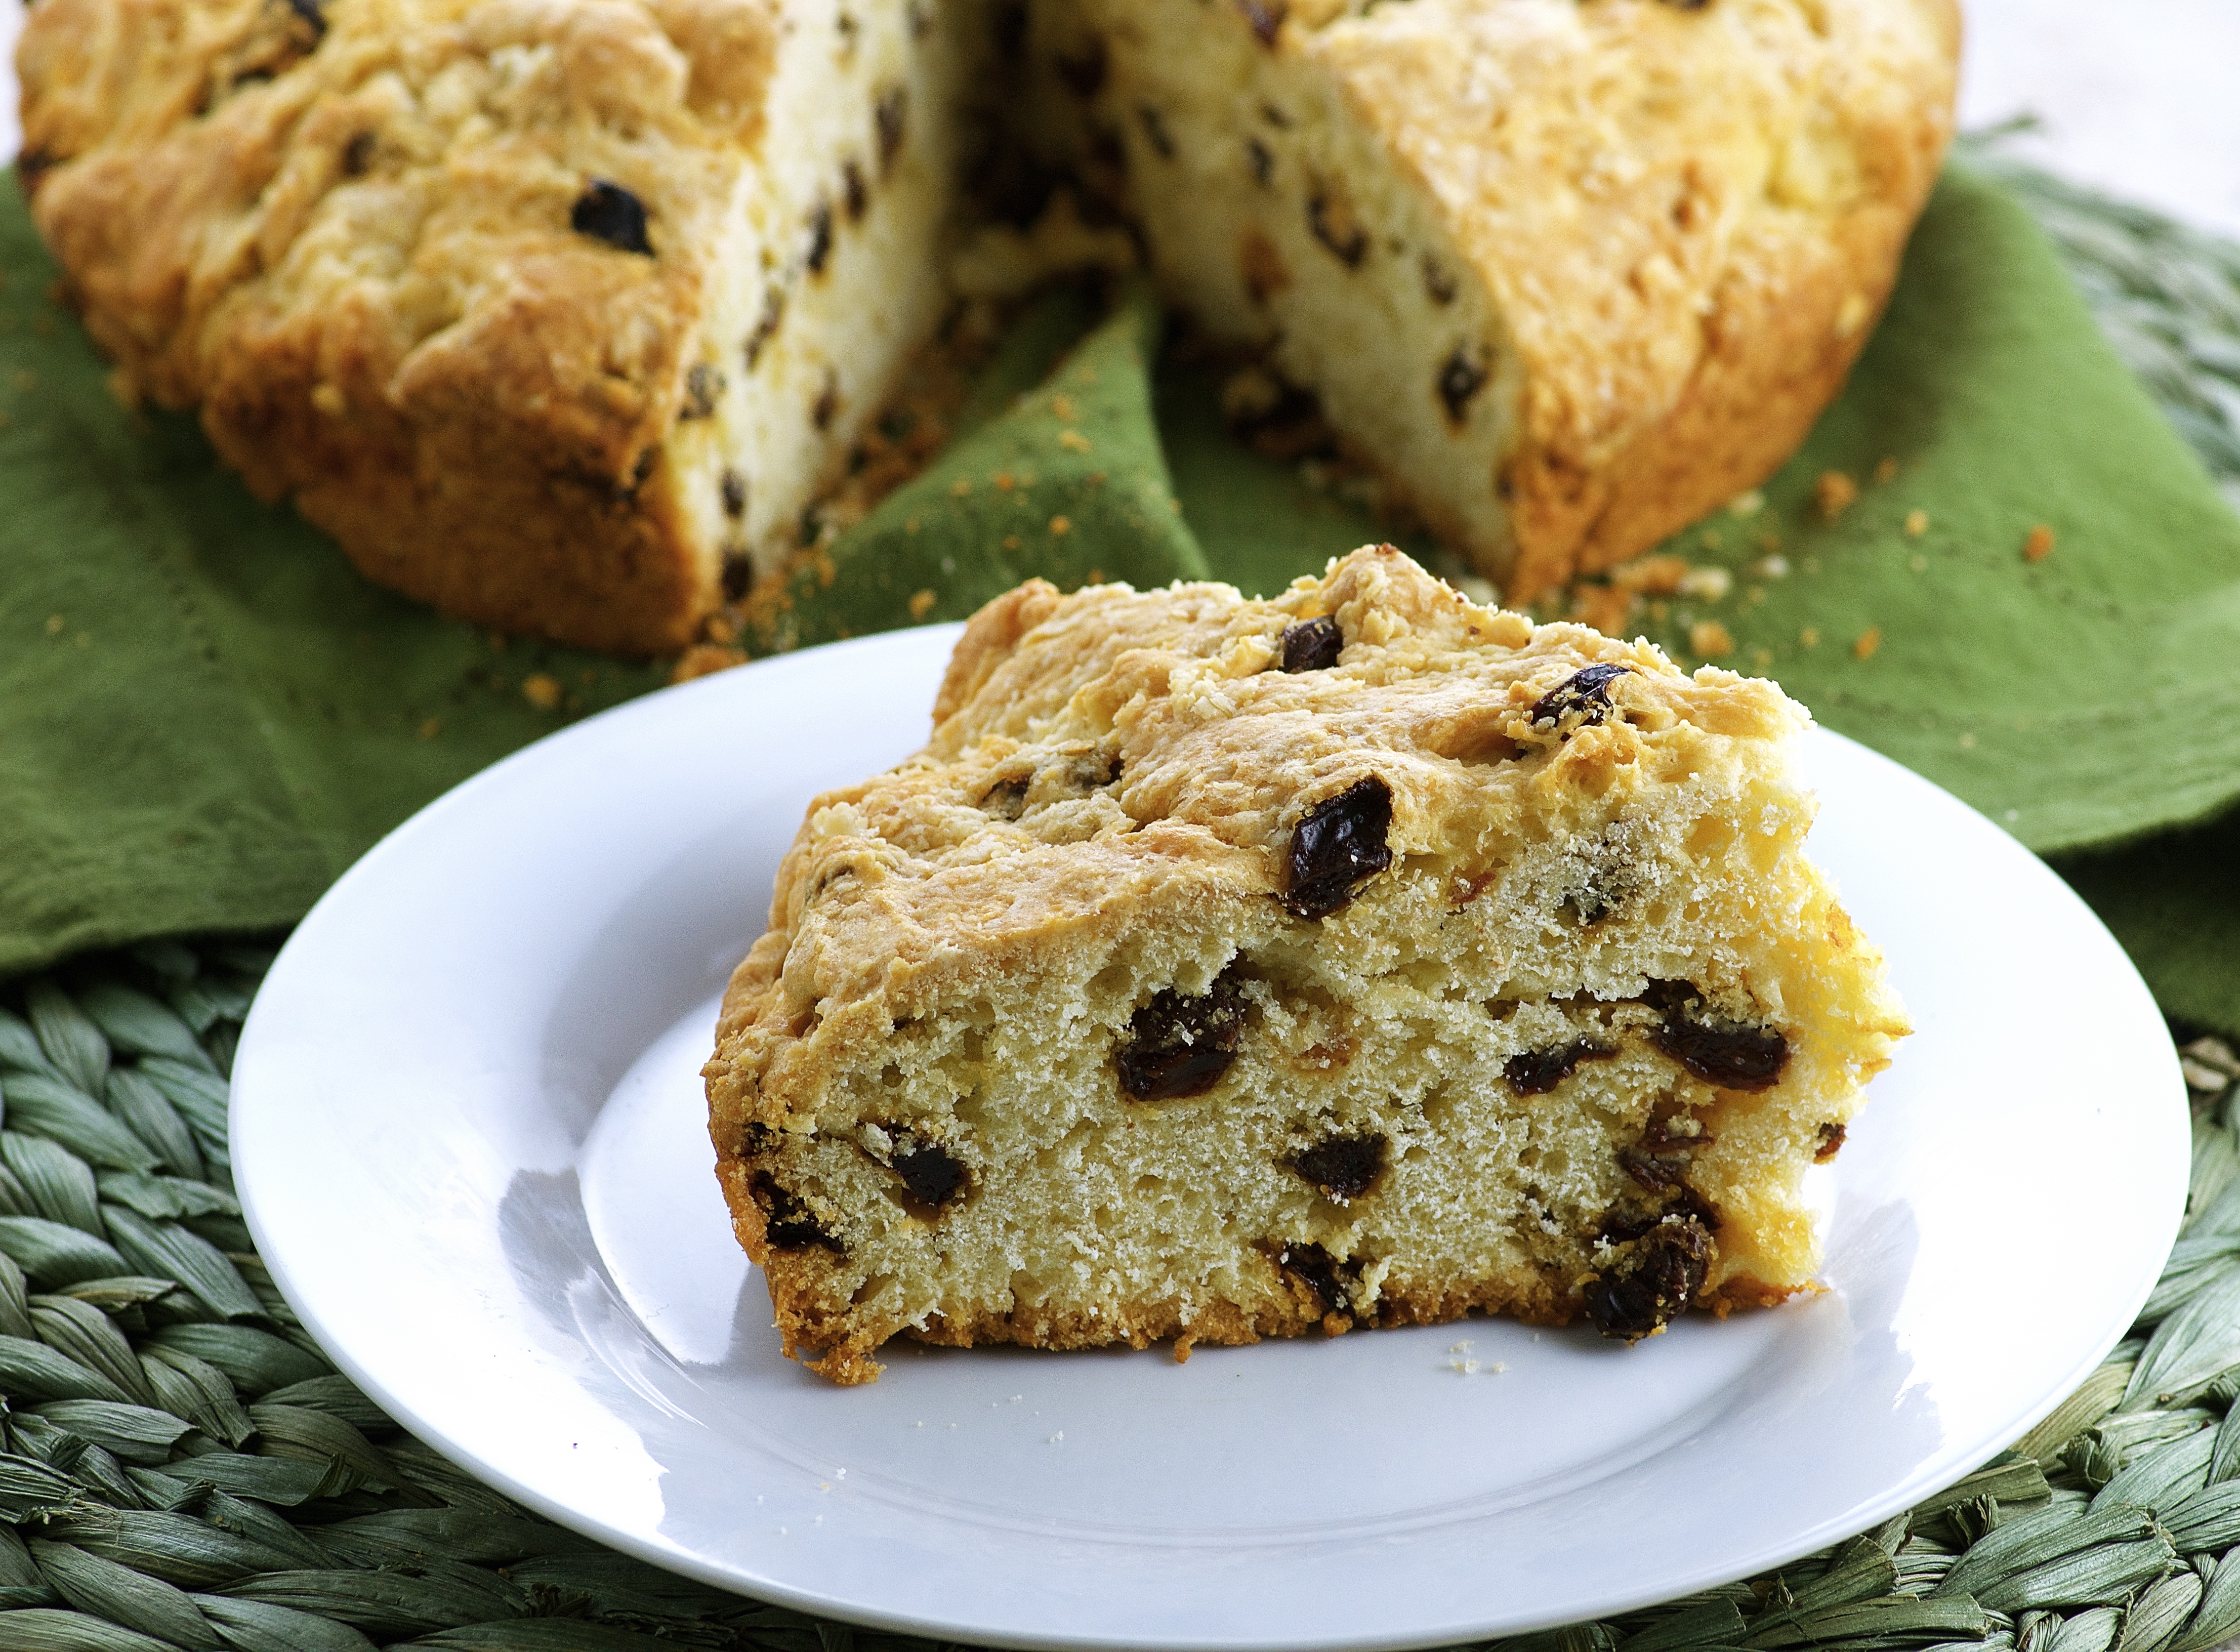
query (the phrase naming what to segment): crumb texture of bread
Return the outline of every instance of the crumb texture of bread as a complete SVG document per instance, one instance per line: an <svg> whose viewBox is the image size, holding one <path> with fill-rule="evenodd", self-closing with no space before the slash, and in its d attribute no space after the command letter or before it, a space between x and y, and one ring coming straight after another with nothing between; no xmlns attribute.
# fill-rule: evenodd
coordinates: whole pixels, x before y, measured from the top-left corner
<svg viewBox="0 0 2240 1652"><path fill-rule="evenodd" d="M1829 1156L1907 1024L1875 952L1803 851L1813 806L1791 770L1806 716L1773 684L1707 667L1688 676L1652 648L1473 605L1389 546L1360 550L1270 602L1223 586L1020 588L983 610L960 639L924 751L897 769L817 799L778 875L770 926L732 977L706 1075L718 1173L742 1243L766 1271L786 1349L841 1383L870 1380L877 1347L898 1334L944 1343L1220 1342L1501 1312L1546 1324L1586 1316L1614 1337L1650 1336L1685 1309L1760 1305L1809 1287L1818 1250L1800 1191L1806 1166Z"/></svg>

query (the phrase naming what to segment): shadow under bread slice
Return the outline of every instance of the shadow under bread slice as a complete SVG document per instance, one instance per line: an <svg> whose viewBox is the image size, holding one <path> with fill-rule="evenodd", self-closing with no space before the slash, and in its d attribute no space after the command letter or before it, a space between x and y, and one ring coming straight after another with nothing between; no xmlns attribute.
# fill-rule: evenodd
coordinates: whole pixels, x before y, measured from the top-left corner
<svg viewBox="0 0 2240 1652"><path fill-rule="evenodd" d="M765 1269L787 1350L839 1382L869 1381L889 1337L1053 1347L1210 1342L1449 1319L1478 1309L1638 1339L1687 1309L1770 1304L1808 1286L1819 1255L1800 1193L1804 1168L1830 1154L1906 1023L1880 963L1802 850L1813 806L1791 772L1806 716L1772 683L1708 668L1690 677L1653 649L1472 605L1390 548L1371 548L1263 603L1221 586L1018 588L979 613L957 645L925 750L895 770L818 798L779 872L771 924L732 978L707 1076L719 1172L742 1243Z"/></svg>

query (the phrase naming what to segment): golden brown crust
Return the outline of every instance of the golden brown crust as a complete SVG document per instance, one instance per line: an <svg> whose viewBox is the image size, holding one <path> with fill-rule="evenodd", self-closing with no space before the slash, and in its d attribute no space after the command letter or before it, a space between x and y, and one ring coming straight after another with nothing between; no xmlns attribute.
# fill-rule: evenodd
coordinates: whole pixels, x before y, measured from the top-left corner
<svg viewBox="0 0 2240 1652"><path fill-rule="evenodd" d="M1048 617L1062 598L1057 588L1044 580L1032 579L990 601L971 616L955 647L937 697L931 717L937 727L973 699L992 673L1010 656L1021 638Z"/></svg>
<svg viewBox="0 0 2240 1652"><path fill-rule="evenodd" d="M1453 241L1492 290L1523 366L1517 430L1499 478L1510 512L1510 539L1470 545L1510 602L1525 603L1573 576L1623 562L1774 470L1839 389L1893 286L1906 237L1929 194L1951 129L1960 24L1954 0L1886 0L1837 7L1746 0L1690 9L1642 0L1556 8L1506 0L1452 0L1286 28L1282 44L1327 65L1355 111L1413 174ZM1451 521L1442 530L1483 541Z"/></svg>

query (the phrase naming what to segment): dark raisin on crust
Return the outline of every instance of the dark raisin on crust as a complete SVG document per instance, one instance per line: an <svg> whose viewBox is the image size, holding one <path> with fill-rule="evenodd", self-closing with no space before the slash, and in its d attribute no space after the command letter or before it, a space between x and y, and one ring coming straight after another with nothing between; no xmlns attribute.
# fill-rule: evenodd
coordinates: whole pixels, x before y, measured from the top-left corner
<svg viewBox="0 0 2240 1652"><path fill-rule="evenodd" d="M1389 1140L1382 1132L1360 1132L1331 1136L1291 1155L1284 1161L1286 1167L1332 1200L1349 1201L1370 1191L1381 1176L1388 1161Z"/></svg>
<svg viewBox="0 0 2240 1652"><path fill-rule="evenodd" d="M763 348L778 330L783 319L786 305L786 295L783 289L773 285L765 290L761 314L752 332L745 342L743 349L745 364L750 372L755 368Z"/></svg>
<svg viewBox="0 0 2240 1652"><path fill-rule="evenodd" d="M1422 256L1421 270L1426 294L1434 303L1443 306L1453 303L1459 288L1455 276L1433 255L1427 253Z"/></svg>
<svg viewBox="0 0 2240 1652"><path fill-rule="evenodd" d="M1632 1252L1588 1283L1583 1293L1586 1315L1605 1337L1633 1342L1662 1330L1669 1322L1688 1309L1703 1286L1715 1248L1709 1230L1693 1216L1670 1216L1631 1241Z"/></svg>
<svg viewBox="0 0 2240 1652"><path fill-rule="evenodd" d="M1566 737L1577 729L1597 725L1605 721L1611 709L1609 685L1617 678L1633 672L1630 666L1604 663L1584 667L1542 696L1533 705L1530 720L1535 728L1557 729L1575 716L1577 721L1563 731Z"/></svg>
<svg viewBox="0 0 2240 1652"><path fill-rule="evenodd" d="M1287 625L1281 635L1282 668L1285 673L1297 674L1334 668L1337 663L1345 641L1336 619L1327 616Z"/></svg>
<svg viewBox="0 0 2240 1652"><path fill-rule="evenodd" d="M743 553L733 552L725 554L722 563L721 580L723 593L727 600L737 601L745 596L751 589L754 582L754 567L750 557Z"/></svg>
<svg viewBox="0 0 2240 1652"><path fill-rule="evenodd" d="M1650 1035L1652 1043L1696 1076L1719 1088L1754 1092L1768 1089L1778 1082L1790 1054L1786 1037L1778 1029L1761 1024L1726 1020L1710 1010L1699 989L1685 981L1651 980L1643 1000L1663 1016Z"/></svg>
<svg viewBox="0 0 2240 1652"><path fill-rule="evenodd" d="M990 815L1005 821L1017 821L1024 811L1030 782L1027 777L1014 776L997 780L981 797L977 807Z"/></svg>
<svg viewBox="0 0 2240 1652"><path fill-rule="evenodd" d="M1488 381L1491 374L1483 350L1476 356L1467 352L1463 345L1457 344L1442 366L1437 379L1437 390L1450 423L1459 427L1465 420L1470 404Z"/></svg>
<svg viewBox="0 0 2240 1652"><path fill-rule="evenodd" d="M346 143L341 154L341 168L346 177L357 177L363 175L370 170L377 151L378 140L372 131L361 131L353 135Z"/></svg>
<svg viewBox="0 0 2240 1652"><path fill-rule="evenodd" d="M890 1162L911 1196L923 1204L938 1207L952 1200L967 1187L969 1177L964 1164L938 1143L921 1143L897 1149Z"/></svg>
<svg viewBox="0 0 2240 1652"><path fill-rule="evenodd" d="M1266 144L1255 137L1247 137L1246 143L1248 163L1256 183L1263 189L1271 183L1275 163L1274 155Z"/></svg>
<svg viewBox="0 0 2240 1652"><path fill-rule="evenodd" d="M1522 1096L1551 1093L1583 1061L1613 1058L1619 1051L1585 1039L1579 1039L1550 1049L1521 1052L1509 1058L1503 1065L1503 1078L1512 1091Z"/></svg>
<svg viewBox="0 0 2240 1652"><path fill-rule="evenodd" d="M1308 203L1309 226L1315 237L1348 269L1358 269L1369 248L1369 237L1343 203L1319 190L1310 196Z"/></svg>
<svg viewBox="0 0 2240 1652"><path fill-rule="evenodd" d="M1286 859L1286 888L1281 898L1288 910L1300 918L1319 918L1342 909L1352 900L1360 884L1390 866L1392 856L1386 842L1393 814L1390 788L1373 775L1310 809L1293 832Z"/></svg>
<svg viewBox="0 0 2240 1652"><path fill-rule="evenodd" d="M750 1194L765 1217L765 1242L774 1249L797 1249L819 1246L838 1256L846 1254L841 1242L826 1229L796 1196L766 1173L757 1173L750 1183Z"/></svg>
<svg viewBox="0 0 2240 1652"><path fill-rule="evenodd" d="M1286 0L1237 0L1238 8L1263 45L1273 47L1288 10Z"/></svg>
<svg viewBox="0 0 2240 1652"><path fill-rule="evenodd" d="M851 157L843 163L843 207L850 222L862 220L868 207L868 189L860 163Z"/></svg>
<svg viewBox="0 0 2240 1652"><path fill-rule="evenodd" d="M830 203L820 200L812 211L809 223L809 246L805 259L806 269L812 275L821 274L828 263L834 241L833 216Z"/></svg>
<svg viewBox="0 0 2240 1652"><path fill-rule="evenodd" d="M1359 1263L1337 1261L1320 1243L1287 1242L1279 1248L1275 1257L1278 1267L1307 1284L1319 1298L1326 1313L1347 1313L1350 1309L1350 1288L1360 1272Z"/></svg>
<svg viewBox="0 0 2240 1652"><path fill-rule="evenodd" d="M812 423L821 432L829 429L839 408L839 390L836 370L828 366L822 388L811 410Z"/></svg>
<svg viewBox="0 0 2240 1652"><path fill-rule="evenodd" d="M711 416L726 387L726 382L723 372L711 363L696 363L687 371L685 383L685 404L679 416L685 419L696 419Z"/></svg>
<svg viewBox="0 0 2240 1652"><path fill-rule="evenodd" d="M328 27L320 0L288 0L290 9L311 29L315 42L323 38Z"/></svg>
<svg viewBox="0 0 2240 1652"><path fill-rule="evenodd" d="M735 468L726 467L722 470L719 486L722 506L726 515L735 520L743 516L747 502L747 484L743 476Z"/></svg>
<svg viewBox="0 0 2240 1652"><path fill-rule="evenodd" d="M1076 97L1085 101L1094 99L1103 88L1109 71L1109 50L1102 36L1090 36L1076 53L1054 53L1053 64L1060 79Z"/></svg>
<svg viewBox="0 0 2240 1652"><path fill-rule="evenodd" d="M907 106L907 91L902 86L892 86L882 91L874 104L874 119L882 174L890 168L902 145L905 133Z"/></svg>
<svg viewBox="0 0 2240 1652"><path fill-rule="evenodd" d="M1214 1088L1232 1064L1243 1033L1246 1003L1231 964L1203 995L1189 996L1170 988L1161 990L1131 1016L1126 1033L1114 1049L1113 1060L1123 1089L1130 1099L1140 1102L1180 1099L1202 1095Z"/></svg>
<svg viewBox="0 0 2240 1652"><path fill-rule="evenodd" d="M630 190L606 180L593 179L572 206L570 223L573 231L602 241L625 252L652 256L653 250L647 237L647 216L643 203Z"/></svg>
<svg viewBox="0 0 2240 1652"><path fill-rule="evenodd" d="M1847 1127L1840 1122L1823 1122L1818 1128L1815 1162L1823 1163L1830 1162L1836 1158L1847 1139Z"/></svg>
<svg viewBox="0 0 2240 1652"><path fill-rule="evenodd" d="M1137 115L1147 140L1157 154L1163 159L1172 159L1177 152L1175 143L1161 112L1150 103L1138 104Z"/></svg>

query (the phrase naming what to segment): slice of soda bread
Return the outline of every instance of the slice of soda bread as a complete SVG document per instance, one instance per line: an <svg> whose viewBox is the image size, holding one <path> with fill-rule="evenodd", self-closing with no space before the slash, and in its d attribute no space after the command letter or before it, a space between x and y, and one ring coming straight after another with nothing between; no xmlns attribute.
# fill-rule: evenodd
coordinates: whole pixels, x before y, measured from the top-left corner
<svg viewBox="0 0 2240 1652"><path fill-rule="evenodd" d="M1654 649L1473 605L1389 546L1359 550L1269 602L1224 586L1019 588L981 610L957 645L924 751L893 771L818 798L778 875L770 926L731 979L706 1076L719 1174L742 1244L765 1269L786 1349L841 1383L875 1377L874 1349L897 1333L941 1343L1189 1343L1450 1319L1478 1309L1638 1339L1687 1309L1773 1303L1809 1285L1818 1247L1799 1192L1805 1167L1829 1156L1907 1023L1881 966L1803 849L1814 805L1792 773L1807 715L1771 683L1707 668L1690 677Z"/></svg>

